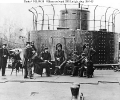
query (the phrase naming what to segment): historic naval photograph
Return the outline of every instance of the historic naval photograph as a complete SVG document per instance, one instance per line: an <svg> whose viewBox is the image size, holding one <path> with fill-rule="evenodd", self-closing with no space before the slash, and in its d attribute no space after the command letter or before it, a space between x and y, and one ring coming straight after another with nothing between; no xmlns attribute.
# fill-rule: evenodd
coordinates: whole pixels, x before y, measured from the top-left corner
<svg viewBox="0 0 120 100"><path fill-rule="evenodd" d="M120 0L0 0L0 100L120 100L120 25L119 27L120 19Z"/></svg>

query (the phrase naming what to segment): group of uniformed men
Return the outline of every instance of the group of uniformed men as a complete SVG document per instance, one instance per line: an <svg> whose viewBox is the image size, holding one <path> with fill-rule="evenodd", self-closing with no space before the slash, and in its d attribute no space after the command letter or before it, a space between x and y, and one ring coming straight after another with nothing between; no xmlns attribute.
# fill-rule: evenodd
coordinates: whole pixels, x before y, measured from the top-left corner
<svg viewBox="0 0 120 100"><path fill-rule="evenodd" d="M86 63L86 57L91 63L92 61L92 57L95 52L96 51L92 48L88 48L90 47L88 45L84 45L83 48L83 53L79 56L76 51L71 55L73 56L67 59L65 58L65 54L63 50L62 51L62 46L59 42L56 46L56 50L54 54L55 62L55 67L54 74L66 75L69 68L72 68L71 75L72 76L78 75L78 71L80 72L80 76L83 76L84 67ZM37 51L34 45L34 42L27 42L26 44L26 48L24 50L24 58L23 62L24 72L24 78L28 78L32 79L33 77L33 72L37 73L42 75L43 71L43 68L47 69L46 70L46 75L49 76L50 76L50 66L52 65L51 60L51 55L49 51L48 52L48 47L45 47L43 52L41 52L40 57L37 53ZM3 44L2 48L0 50L0 60L2 71L2 76L5 76L5 70L7 61L7 57L9 56L8 50L6 48L6 44ZM32 72L32 68L34 65L34 69ZM93 69L92 67L92 71L93 73Z"/></svg>
<svg viewBox="0 0 120 100"><path fill-rule="evenodd" d="M88 44L85 44L83 47L83 53L79 56L76 51L71 55L73 56L69 58L71 59L66 59L65 56L64 50L62 50L62 46L59 42L56 46L56 50L54 54L55 62L55 68L54 72L55 76L57 74L62 75L66 75L68 74L67 71L69 68L73 68L71 70L71 76L74 76L79 74L82 78L83 74L83 72L85 69L84 65L85 66L89 65L89 66L88 70L89 68L88 74L92 75L94 70L93 67L92 58L95 52L95 50L91 47L90 49ZM29 67L24 67L25 69L25 74L24 78L28 78L27 77L28 74L29 78L32 78L32 71L30 66L34 66L34 72L42 75L43 69L44 67L46 70L46 75L49 76L50 76L50 66L52 65L51 60L51 55L49 51L48 52L48 47L45 47L43 52L41 52L40 56L36 56L32 58L32 54L36 54L36 50L34 46L33 45L31 49L31 47L29 42L28 42L26 47L26 51L25 55L26 53L25 60L26 58L25 62L28 62L24 64L24 66L28 66ZM86 63L89 62L88 64ZM89 61L86 61L87 60ZM31 63L32 62L34 63ZM89 78L89 75L88 76Z"/></svg>

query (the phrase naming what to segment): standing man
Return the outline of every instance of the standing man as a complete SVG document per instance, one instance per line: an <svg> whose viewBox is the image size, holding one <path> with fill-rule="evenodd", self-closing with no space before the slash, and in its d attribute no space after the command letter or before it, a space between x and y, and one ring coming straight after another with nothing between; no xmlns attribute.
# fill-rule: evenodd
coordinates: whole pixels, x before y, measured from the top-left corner
<svg viewBox="0 0 120 100"><path fill-rule="evenodd" d="M96 52L93 48L92 45L89 50L89 53L88 58L91 62L93 60L93 56L94 56Z"/></svg>
<svg viewBox="0 0 120 100"><path fill-rule="evenodd" d="M9 53L8 52L7 47L6 49L7 44L3 44L1 50L0 48L0 52L1 64L0 63L2 70L2 76L6 76L5 73L6 66Z"/></svg>
<svg viewBox="0 0 120 100"><path fill-rule="evenodd" d="M64 65L62 64L65 60L64 50L63 52L62 48L62 44L58 43L56 46L56 50L54 55L55 59L55 63L56 69L55 70L55 74L59 74L57 73L62 74L63 74L64 66L61 66L61 64ZM59 67L60 67L60 68L59 69Z"/></svg>
<svg viewBox="0 0 120 100"><path fill-rule="evenodd" d="M29 78L27 77L28 75L31 80L32 78L32 57L35 52L32 48L29 41L28 43L27 41L26 46L26 47L24 51L24 60L23 64L24 68L24 78Z"/></svg>
<svg viewBox="0 0 120 100"><path fill-rule="evenodd" d="M85 49L87 44L84 44L82 48L83 52L84 50Z"/></svg>
<svg viewBox="0 0 120 100"><path fill-rule="evenodd" d="M44 62L41 63L42 70L42 72L44 67L46 70L46 75L49 76L50 76L50 68L51 62L48 61L51 61L51 55L49 51L48 52L48 47L45 47L44 51L41 53L41 58Z"/></svg>
<svg viewBox="0 0 120 100"><path fill-rule="evenodd" d="M89 50L88 56L87 69L87 76L88 78L93 76L94 69L93 64L93 57L96 52L93 48L92 45Z"/></svg>
<svg viewBox="0 0 120 100"><path fill-rule="evenodd" d="M88 60L92 60L94 55L96 51L94 50L92 46L90 47L89 48L89 44L85 44L87 45L82 47L85 49L83 49L83 53L85 53L85 57L86 56Z"/></svg>
<svg viewBox="0 0 120 100"><path fill-rule="evenodd" d="M38 51L37 50L34 44L34 40L33 42L32 40L31 45L34 51Z"/></svg>
<svg viewBox="0 0 120 100"><path fill-rule="evenodd" d="M87 58L89 55L89 44L85 44L83 47L83 52Z"/></svg>
<svg viewBox="0 0 120 100"><path fill-rule="evenodd" d="M93 60L92 62L93 58L93 57L96 51L94 50L92 46L90 48L88 44L87 43L86 47L83 52L84 52L86 57L87 57L88 61L87 62L87 77L92 77L94 71L93 64Z"/></svg>
<svg viewBox="0 0 120 100"><path fill-rule="evenodd" d="M31 44L31 46L34 51L38 51L37 50L34 44L34 41L32 41ZM35 68L35 64L32 70L33 74L34 75Z"/></svg>

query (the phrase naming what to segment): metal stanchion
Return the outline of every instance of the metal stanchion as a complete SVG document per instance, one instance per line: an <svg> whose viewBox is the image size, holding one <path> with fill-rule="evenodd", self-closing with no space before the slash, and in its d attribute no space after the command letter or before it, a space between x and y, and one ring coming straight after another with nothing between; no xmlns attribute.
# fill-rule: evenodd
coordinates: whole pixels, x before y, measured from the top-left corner
<svg viewBox="0 0 120 100"><path fill-rule="evenodd" d="M84 100L83 92L82 94L81 92L80 99L80 100Z"/></svg>
<svg viewBox="0 0 120 100"><path fill-rule="evenodd" d="M80 84L78 83L73 83L71 87L69 88L71 88L72 98L71 100L78 100L79 92Z"/></svg>

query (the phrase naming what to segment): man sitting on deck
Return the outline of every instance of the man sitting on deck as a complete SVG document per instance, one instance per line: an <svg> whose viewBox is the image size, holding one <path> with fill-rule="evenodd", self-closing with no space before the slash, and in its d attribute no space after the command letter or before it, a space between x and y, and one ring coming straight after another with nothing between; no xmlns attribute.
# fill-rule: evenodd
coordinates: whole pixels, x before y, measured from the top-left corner
<svg viewBox="0 0 120 100"><path fill-rule="evenodd" d="M42 72L44 67L46 70L46 75L49 76L50 76L50 69L51 61L50 63L51 59L51 55L49 51L48 53L48 47L45 47L44 51L41 53L41 58L44 62L41 63L42 70Z"/></svg>
<svg viewBox="0 0 120 100"><path fill-rule="evenodd" d="M74 64L74 66L72 71L72 75L70 76L74 76L78 75L78 71L80 70L80 74L82 74L79 76L83 76L83 71L85 71L86 61L87 57L86 59L85 53L82 53L80 59L79 57L79 61L78 59Z"/></svg>
<svg viewBox="0 0 120 100"><path fill-rule="evenodd" d="M66 63L65 59L65 55L63 50L62 49L62 44L58 43L56 46L56 50L54 54L55 60L55 68L56 66L55 70L55 74L63 74L64 66L63 67L64 63Z"/></svg>
<svg viewBox="0 0 120 100"><path fill-rule="evenodd" d="M35 73L40 74L42 77L43 69L44 67L46 70L46 75L49 76L50 76L50 67L52 63L50 62L51 60L51 55L48 51L48 47L45 47L44 51L42 52L41 53L39 57L37 56L34 60L35 69Z"/></svg>
<svg viewBox="0 0 120 100"><path fill-rule="evenodd" d="M72 70L74 66L75 61L77 61L79 57L79 55L77 55L77 51L75 51L72 53L73 54L69 56L67 60L64 68L64 72L63 75L71 74L71 71L69 74L68 71L70 68Z"/></svg>

